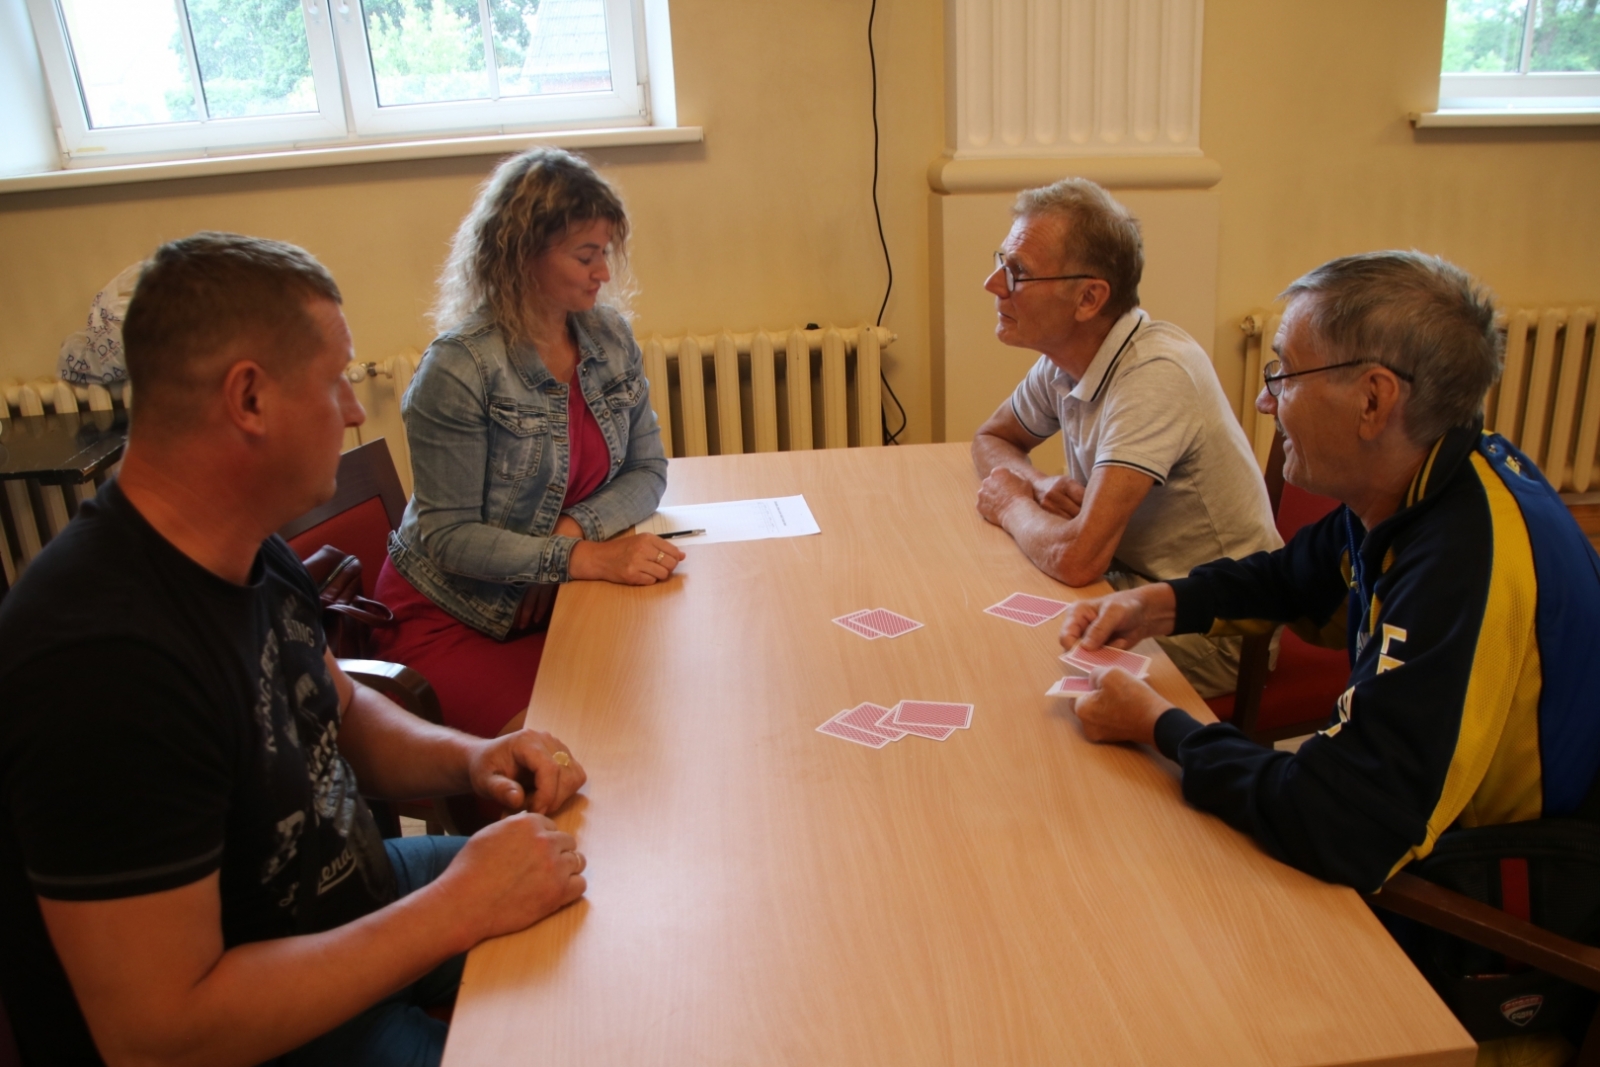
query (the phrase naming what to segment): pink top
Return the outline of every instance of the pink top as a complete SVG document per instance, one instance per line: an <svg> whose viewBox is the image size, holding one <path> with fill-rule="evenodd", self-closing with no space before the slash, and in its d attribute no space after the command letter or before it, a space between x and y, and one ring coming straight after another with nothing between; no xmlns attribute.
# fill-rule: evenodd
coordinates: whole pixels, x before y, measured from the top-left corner
<svg viewBox="0 0 1600 1067"><path fill-rule="evenodd" d="M603 484L610 467L609 451L603 434L594 415L582 396L581 390L574 381L568 392L568 432L570 452L567 490L562 505L563 511L588 497Z"/></svg>

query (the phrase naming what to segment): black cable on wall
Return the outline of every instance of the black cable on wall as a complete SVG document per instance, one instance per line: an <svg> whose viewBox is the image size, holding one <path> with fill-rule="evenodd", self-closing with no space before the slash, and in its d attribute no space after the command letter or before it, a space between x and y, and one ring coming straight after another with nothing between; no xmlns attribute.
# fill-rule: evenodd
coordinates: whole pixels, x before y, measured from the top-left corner
<svg viewBox="0 0 1600 1067"><path fill-rule="evenodd" d="M873 34L877 0L871 0L867 32L867 39L871 69L873 142L872 200L879 239L885 262L887 277L885 293L876 320L876 325L881 326L885 310L893 288L894 277L891 257L884 230L878 196L878 185L880 166L880 136L878 116L878 78ZM904 408L880 366L880 377L885 390L899 412L900 424L896 430L890 431L887 413L881 410L883 440L888 444L899 444L898 438L906 429L908 418Z"/></svg>

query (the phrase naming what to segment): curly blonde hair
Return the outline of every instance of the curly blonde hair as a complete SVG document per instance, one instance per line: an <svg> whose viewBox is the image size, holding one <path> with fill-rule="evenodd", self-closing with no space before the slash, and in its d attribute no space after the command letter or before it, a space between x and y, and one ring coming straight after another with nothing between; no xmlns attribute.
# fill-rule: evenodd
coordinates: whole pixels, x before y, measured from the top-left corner
<svg viewBox="0 0 1600 1067"><path fill-rule="evenodd" d="M539 295L527 269L531 260L559 241L571 226L602 219L612 223L611 280L602 293L602 300L622 310L630 293L625 247L630 226L620 197L585 159L560 149L538 147L504 161L480 189L476 201L459 226L439 282L438 296L431 317L440 332L451 329L485 308L510 341L531 341Z"/></svg>

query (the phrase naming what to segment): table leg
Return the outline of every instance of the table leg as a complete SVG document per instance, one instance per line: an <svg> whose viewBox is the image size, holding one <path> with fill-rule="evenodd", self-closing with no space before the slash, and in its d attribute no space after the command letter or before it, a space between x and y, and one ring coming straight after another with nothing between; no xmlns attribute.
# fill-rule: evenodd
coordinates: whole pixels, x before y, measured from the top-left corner
<svg viewBox="0 0 1600 1067"><path fill-rule="evenodd" d="M17 532L22 563L26 565L38 554L42 547L25 481L12 479L5 482L5 488L8 502Z"/></svg>
<svg viewBox="0 0 1600 1067"><path fill-rule="evenodd" d="M62 490L59 486L40 486L40 493L48 529L52 538L60 534L70 520Z"/></svg>

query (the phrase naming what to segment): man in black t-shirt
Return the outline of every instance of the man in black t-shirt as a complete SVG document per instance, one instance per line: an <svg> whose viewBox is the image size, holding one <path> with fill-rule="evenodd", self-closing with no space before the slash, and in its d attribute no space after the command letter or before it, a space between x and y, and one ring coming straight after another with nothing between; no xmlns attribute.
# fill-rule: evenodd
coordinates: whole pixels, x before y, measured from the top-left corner
<svg viewBox="0 0 1600 1067"><path fill-rule="evenodd" d="M523 928L582 895L584 858L547 817L584 784L584 772L555 738L532 729L486 741L422 722L345 676L325 646L315 585L274 529L332 496L343 432L365 417L343 373L352 351L333 278L296 247L225 234L202 234L162 247L142 274L123 331L137 407L121 472L38 557L0 607L0 988L26 1063L152 1062L210 1064L437 1063L444 1029L419 1006L450 991L463 952L482 939ZM399 799L471 791L515 813L468 839L381 840L361 793Z"/></svg>

